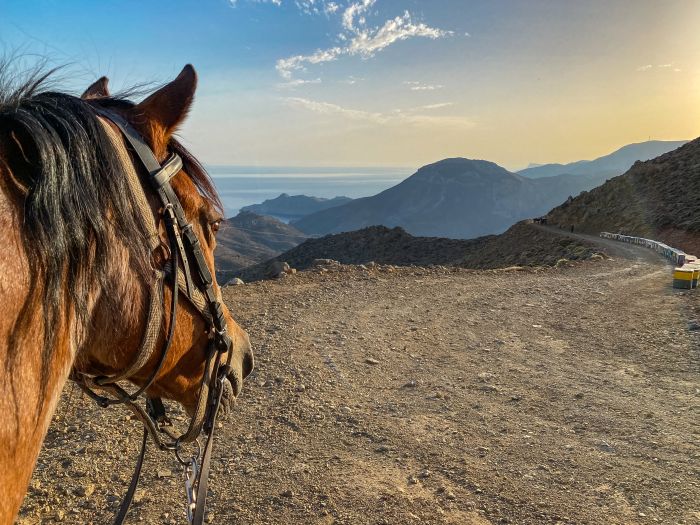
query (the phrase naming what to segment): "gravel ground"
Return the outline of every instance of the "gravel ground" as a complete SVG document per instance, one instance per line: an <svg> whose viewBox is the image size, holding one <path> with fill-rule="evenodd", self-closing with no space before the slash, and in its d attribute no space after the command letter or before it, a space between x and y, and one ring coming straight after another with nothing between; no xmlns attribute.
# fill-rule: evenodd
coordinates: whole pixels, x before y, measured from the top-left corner
<svg viewBox="0 0 700 525"><path fill-rule="evenodd" d="M229 419L221 425L214 454L210 522L225 524L421 524L580 523L595 524L700 523L699 340L700 301L695 293L672 291L669 267L635 247L614 252L613 258L545 269L476 271L453 269L330 267L295 274L281 280L226 288L224 297L239 321L248 329L256 350L257 366ZM68 384L42 453L18 523L109 523L130 476L140 436L138 425L121 409L99 410ZM130 523L185 523L181 473L172 457L151 450Z"/></svg>

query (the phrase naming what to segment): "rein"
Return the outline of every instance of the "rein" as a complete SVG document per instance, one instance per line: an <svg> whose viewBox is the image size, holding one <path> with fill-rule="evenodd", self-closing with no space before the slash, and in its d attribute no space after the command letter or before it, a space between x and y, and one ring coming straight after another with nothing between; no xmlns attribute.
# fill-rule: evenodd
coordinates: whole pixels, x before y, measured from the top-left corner
<svg viewBox="0 0 700 525"><path fill-rule="evenodd" d="M156 192L162 205L161 215L167 232L170 257L163 271L157 271L155 282L151 290L146 331L135 359L126 370L111 376L93 376L74 370L70 376L100 407L124 403L145 426L140 452L129 487L113 523L117 525L123 524L134 496L141 473L149 436L160 450L171 450L183 467L187 500L187 518L190 525L201 525L204 520L208 481L215 423L224 391L232 357L232 341L228 334L223 308L213 288L213 279L204 257L199 240L187 218L170 181L182 168L182 160L175 152L161 165L141 135L122 116L100 108L94 108L99 114L118 128L130 147L131 152L146 170L151 188ZM180 293L199 311L208 326L209 342L206 352L205 368L194 413L185 432L179 435L171 430L172 425L166 414L161 398L146 398L146 408L136 402L155 381L168 355L175 333L178 303ZM120 380L129 378L146 364L154 353L159 331L163 323L164 283L166 274L170 279L172 289L170 315L165 340L156 365L145 382L131 394L117 384ZM144 190L134 170L129 176L131 188L150 234L150 249L156 249L161 243ZM183 444L196 444L196 453L184 457ZM198 439L203 432L208 434L203 451ZM108 393L111 397L100 394L97 390Z"/></svg>

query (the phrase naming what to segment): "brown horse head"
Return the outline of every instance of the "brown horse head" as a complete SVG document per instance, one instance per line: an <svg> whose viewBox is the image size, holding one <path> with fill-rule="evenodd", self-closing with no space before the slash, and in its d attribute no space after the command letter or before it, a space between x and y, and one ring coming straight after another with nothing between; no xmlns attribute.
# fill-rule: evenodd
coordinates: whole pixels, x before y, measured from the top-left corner
<svg viewBox="0 0 700 525"><path fill-rule="evenodd" d="M172 151L178 153L183 160L183 169L172 179L172 184L188 219L201 243L209 270L215 276L214 253L216 245L216 233L223 218L221 204L210 180L201 165L172 136L186 117L193 101L197 80L195 70L188 64L176 78L136 105L109 97L107 77L103 77L90 86L81 97L90 103L121 115L143 136L159 161L163 162ZM202 379L210 335L202 313L190 302L183 299L178 303L175 338L162 369L148 390L148 395L173 399L179 402L191 413L196 403ZM102 323L97 323L88 352L80 362L83 368L86 364L88 373L117 372L133 362L134 342L139 343L132 337L122 352L115 353L113 345L101 342L104 331L112 321L104 318ZM230 380L235 396L240 392L243 380L253 369L253 358L247 334L239 327L224 304L224 310L229 334L233 340ZM162 228L162 206L147 188L154 220L161 226L162 246L166 246L166 238ZM146 380L161 355L156 351L147 365L131 379L138 385ZM161 250L155 256L156 266L161 266L167 256ZM221 301L220 289L214 278L214 288ZM166 290L166 305L173 290ZM143 330L134 330L139 335Z"/></svg>
<svg viewBox="0 0 700 525"><path fill-rule="evenodd" d="M213 256L222 207L210 178L194 157L172 136L192 105L196 84L195 70L187 65L177 78L137 104L109 95L106 77L96 82L80 97L42 90L43 77L35 77L14 88L2 84L1 79L11 78L0 64L0 244L4 251L0 264L0 407L5 417L0 429L0 467L10 474L0 488L0 523L12 523L24 493L58 398L71 369L90 375L118 374L133 363L148 325L151 292L158 284L157 276L171 258L162 229L162 206L148 185L145 170L132 161L121 135L98 112L103 109L120 115L138 130L161 163L171 151L182 157L183 167L171 184L200 242L208 268L215 276ZM176 313L176 328L169 353L147 394L173 399L192 412L204 372L205 353L211 335L200 310L181 296ZM248 337L224 307L228 333L232 340L230 381L237 395L244 377L252 370L253 360ZM167 278L163 289L164 319L151 357L128 380L142 386L156 366L172 313L169 305L173 289ZM141 178L141 202L128 182ZM164 240L153 250L153 232ZM214 280L214 292L220 298L220 289ZM146 227L150 215L153 231Z"/></svg>

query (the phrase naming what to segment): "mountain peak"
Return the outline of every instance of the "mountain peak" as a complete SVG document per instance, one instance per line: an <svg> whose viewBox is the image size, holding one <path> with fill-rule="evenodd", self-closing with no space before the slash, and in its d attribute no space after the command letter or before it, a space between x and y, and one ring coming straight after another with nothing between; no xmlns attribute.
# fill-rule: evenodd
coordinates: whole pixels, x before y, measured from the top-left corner
<svg viewBox="0 0 700 525"><path fill-rule="evenodd" d="M411 177L407 181L413 179L422 180L445 181L449 180L466 182L471 180L475 181L501 178L506 179L522 179L522 177L507 170L501 166L493 162L479 159L471 159L460 157L447 158L422 167Z"/></svg>

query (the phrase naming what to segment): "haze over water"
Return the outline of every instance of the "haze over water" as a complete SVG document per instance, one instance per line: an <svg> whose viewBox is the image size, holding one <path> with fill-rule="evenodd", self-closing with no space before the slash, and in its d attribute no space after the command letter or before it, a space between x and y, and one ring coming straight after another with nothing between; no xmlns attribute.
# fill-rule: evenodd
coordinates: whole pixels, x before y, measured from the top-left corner
<svg viewBox="0 0 700 525"><path fill-rule="evenodd" d="M226 216L231 217L237 214L241 207L262 202L267 199L278 197L282 193L293 195L301 194L311 196L329 198L340 196L355 198L370 196L380 192L398 183L416 171L412 168L344 168L340 167L324 168L239 166L209 166L208 170L214 181L223 202Z"/></svg>

